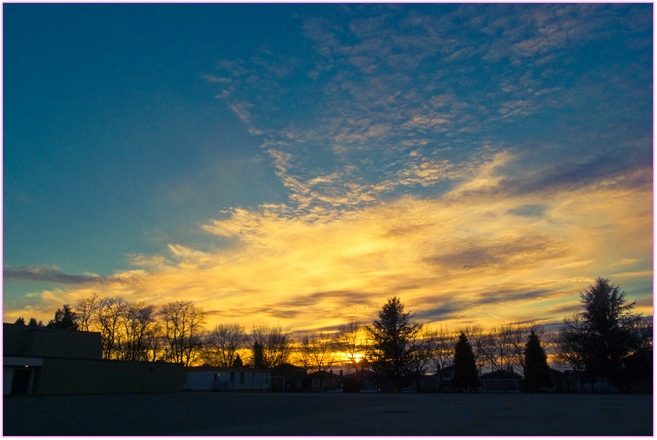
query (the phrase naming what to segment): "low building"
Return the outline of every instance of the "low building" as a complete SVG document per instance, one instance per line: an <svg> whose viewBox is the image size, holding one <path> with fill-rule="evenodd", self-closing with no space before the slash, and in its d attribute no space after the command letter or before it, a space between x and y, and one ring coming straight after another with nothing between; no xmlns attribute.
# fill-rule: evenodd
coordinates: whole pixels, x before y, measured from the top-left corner
<svg viewBox="0 0 657 440"><path fill-rule="evenodd" d="M338 388L342 389L342 376L334 373L331 371L317 371L319 372L314 372L307 375L303 383L305 391L326 391Z"/></svg>
<svg viewBox="0 0 657 440"><path fill-rule="evenodd" d="M480 376L480 381L483 392L487 393L496 392L502 392L506 393L510 392L517 393L521 392L523 388L523 377L516 373L514 373L511 368L511 371L503 370L494 371Z"/></svg>
<svg viewBox="0 0 657 440"><path fill-rule="evenodd" d="M270 369L262 369L242 367L222 367L201 366L197 367L189 367L185 368L185 376L183 386L183 390L188 391L230 391L253 392L267 392L271 391L272 375Z"/></svg>
<svg viewBox="0 0 657 440"><path fill-rule="evenodd" d="M342 380L343 384L343 391L348 392L373 393L378 392L377 382L375 374L372 370L366 369L360 372L354 372L343 376Z"/></svg>
<svg viewBox="0 0 657 440"><path fill-rule="evenodd" d="M297 392L303 390L303 382L307 375L307 372L305 368L300 367L287 363L285 363L271 369L272 375L272 391L277 392Z"/></svg>
<svg viewBox="0 0 657 440"><path fill-rule="evenodd" d="M90 394L123 393L182 392L183 372L182 364L138 362L107 360L102 359L102 349L100 333L27 326L3 323L3 395L16 394Z"/></svg>

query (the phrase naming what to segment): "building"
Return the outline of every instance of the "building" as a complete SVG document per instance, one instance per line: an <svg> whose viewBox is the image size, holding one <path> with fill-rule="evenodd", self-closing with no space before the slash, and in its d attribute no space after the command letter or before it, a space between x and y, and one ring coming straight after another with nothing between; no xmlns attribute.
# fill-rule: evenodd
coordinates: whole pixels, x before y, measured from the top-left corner
<svg viewBox="0 0 657 440"><path fill-rule="evenodd" d="M303 390L303 382L307 375L307 372L305 368L299 367L288 363L284 363L271 369L272 375L272 391L277 392L297 392Z"/></svg>
<svg viewBox="0 0 657 440"><path fill-rule="evenodd" d="M18 394L78 394L123 393L175 392L182 391L183 373L183 364L137 362L109 360L103 360L101 338L99 333L19 325L3 323L3 395Z"/></svg>
<svg viewBox="0 0 657 440"><path fill-rule="evenodd" d="M202 366L198 367L186 367L183 388L186 391L230 391L253 392L267 392L271 391L272 374L270 369L261 369L242 367L219 367Z"/></svg>
<svg viewBox="0 0 657 440"><path fill-rule="evenodd" d="M303 383L303 387L305 391L313 391L317 392L322 391L326 391L337 388L342 389L342 375L335 374L333 371L317 371L307 375Z"/></svg>
<svg viewBox="0 0 657 440"><path fill-rule="evenodd" d="M502 392L506 393L510 392L519 393L523 390L523 378L519 374L514 373L512 369L507 370L499 370L484 374L479 377L483 392L487 393L496 392Z"/></svg>

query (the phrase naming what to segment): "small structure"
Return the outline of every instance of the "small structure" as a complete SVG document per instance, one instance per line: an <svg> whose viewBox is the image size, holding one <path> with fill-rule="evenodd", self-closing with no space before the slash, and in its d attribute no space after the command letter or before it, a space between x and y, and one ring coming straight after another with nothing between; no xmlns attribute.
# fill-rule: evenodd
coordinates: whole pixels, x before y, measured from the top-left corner
<svg viewBox="0 0 657 440"><path fill-rule="evenodd" d="M308 374L304 381L304 390L309 391L326 391L331 389L340 388L341 390L341 382L342 376L335 374L331 371L319 371Z"/></svg>
<svg viewBox="0 0 657 440"><path fill-rule="evenodd" d="M184 391L230 391L253 392L267 392L271 390L271 370L267 369L262 369L242 367L222 367L200 366L198 367L189 367L185 368L185 377L183 387Z"/></svg>
<svg viewBox="0 0 657 440"><path fill-rule="evenodd" d="M3 323L3 394L77 394L122 393L175 392L182 391L183 368L182 364L137 362L110 360L103 360L100 333L40 327L25 326Z"/></svg>
<svg viewBox="0 0 657 440"><path fill-rule="evenodd" d="M549 389L561 393L566 391L566 384L565 373L562 371L554 369L550 367L549 369L551 382L552 382L552 387Z"/></svg>
<svg viewBox="0 0 657 440"><path fill-rule="evenodd" d="M378 392L376 377L374 372L368 369L366 369L358 373L354 372L343 376L342 380L344 385L342 389L346 392L375 393Z"/></svg>
<svg viewBox="0 0 657 440"><path fill-rule="evenodd" d="M436 390L439 392L449 392L453 391L452 382L454 375L454 367L451 365L442 368L436 372L434 376L436 379L438 389Z"/></svg>
<svg viewBox="0 0 657 440"><path fill-rule="evenodd" d="M511 370L500 370L481 375L480 380L482 387L484 393L498 392L502 392L506 393L511 392L516 393L520 393L522 389L523 379L519 374L515 373Z"/></svg>
<svg viewBox="0 0 657 440"><path fill-rule="evenodd" d="M305 368L299 367L288 363L284 363L271 369L272 375L272 391L279 392L297 392L303 390L303 382L307 375L307 372Z"/></svg>

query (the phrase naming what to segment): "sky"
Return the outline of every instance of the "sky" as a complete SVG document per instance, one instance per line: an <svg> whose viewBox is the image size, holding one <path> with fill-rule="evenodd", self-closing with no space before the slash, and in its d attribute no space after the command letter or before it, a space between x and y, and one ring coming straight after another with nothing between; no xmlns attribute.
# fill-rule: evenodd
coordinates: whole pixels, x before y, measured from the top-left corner
<svg viewBox="0 0 657 440"><path fill-rule="evenodd" d="M621 287L640 313L653 315L653 5L643 4L4 4L3 9L3 321L34 317L48 322L57 308L97 293L160 306L172 300L192 300L206 311L208 328L221 323L278 323L299 332L333 330L349 321L371 322L387 299L397 295L416 319L430 327L492 326L512 322L556 323L581 310L580 293L601 276Z"/></svg>

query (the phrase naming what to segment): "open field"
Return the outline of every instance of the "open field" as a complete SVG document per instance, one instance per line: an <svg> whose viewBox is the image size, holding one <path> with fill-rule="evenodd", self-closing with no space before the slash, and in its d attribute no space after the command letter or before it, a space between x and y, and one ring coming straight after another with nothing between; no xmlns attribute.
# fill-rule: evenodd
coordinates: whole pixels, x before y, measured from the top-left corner
<svg viewBox="0 0 657 440"><path fill-rule="evenodd" d="M203 392L167 394L56 396L4 396L4 435L155 435L227 435L231 436L290 435L444 436L547 435L571 436L578 435L651 436L653 432L652 395L593 395L455 394L248 394Z"/></svg>

